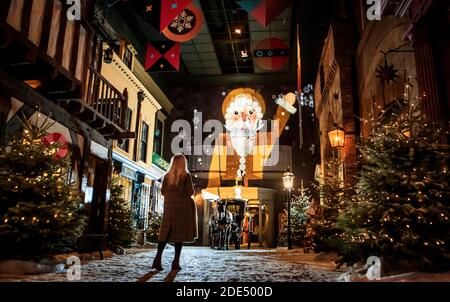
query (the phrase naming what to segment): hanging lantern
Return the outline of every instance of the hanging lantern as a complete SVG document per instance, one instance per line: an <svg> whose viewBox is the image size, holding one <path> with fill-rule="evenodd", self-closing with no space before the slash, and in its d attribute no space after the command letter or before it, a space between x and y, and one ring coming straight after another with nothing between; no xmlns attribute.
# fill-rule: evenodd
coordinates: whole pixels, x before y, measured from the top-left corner
<svg viewBox="0 0 450 302"><path fill-rule="evenodd" d="M112 62L113 58L113 51L111 47L110 46L104 51L104 55L103 59L104 63L109 64Z"/></svg>
<svg viewBox="0 0 450 302"><path fill-rule="evenodd" d="M283 185L287 190L291 190L293 186L294 177L295 177L293 173L288 169L283 175L282 177Z"/></svg>
<svg viewBox="0 0 450 302"><path fill-rule="evenodd" d="M328 133L329 139L332 147L335 148L340 148L344 147L345 139L345 133L344 129L340 127L335 123L333 129L329 130Z"/></svg>

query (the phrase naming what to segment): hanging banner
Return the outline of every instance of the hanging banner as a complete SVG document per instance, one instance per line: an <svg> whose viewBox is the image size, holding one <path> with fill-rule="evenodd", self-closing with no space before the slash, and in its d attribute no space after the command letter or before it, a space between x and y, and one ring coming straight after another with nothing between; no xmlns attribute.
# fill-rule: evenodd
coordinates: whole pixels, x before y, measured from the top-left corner
<svg viewBox="0 0 450 302"><path fill-rule="evenodd" d="M160 32L162 32L190 3L191 5L192 0L134 0L129 2L131 6L137 13L143 17L145 21L151 25Z"/></svg>
<svg viewBox="0 0 450 302"><path fill-rule="evenodd" d="M173 41L180 42L185 42L190 40L194 38L198 35L201 30L203 23L203 18L201 10L193 4L191 4L183 10L162 32L167 38Z"/></svg>
<svg viewBox="0 0 450 302"><path fill-rule="evenodd" d="M265 27L269 24L281 13L288 7L292 0L244 0L240 1L235 2L245 10L263 26Z"/></svg>
<svg viewBox="0 0 450 302"><path fill-rule="evenodd" d="M145 62L145 70L148 72L157 72L178 71L180 64L180 43L171 41L156 41L154 42L148 42L147 47Z"/></svg>
<svg viewBox="0 0 450 302"><path fill-rule="evenodd" d="M276 38L268 38L261 41L255 46L253 54L255 63L259 66L264 69L271 70L276 70L281 68L287 64L289 59L289 51L288 47L284 41L280 39Z"/></svg>

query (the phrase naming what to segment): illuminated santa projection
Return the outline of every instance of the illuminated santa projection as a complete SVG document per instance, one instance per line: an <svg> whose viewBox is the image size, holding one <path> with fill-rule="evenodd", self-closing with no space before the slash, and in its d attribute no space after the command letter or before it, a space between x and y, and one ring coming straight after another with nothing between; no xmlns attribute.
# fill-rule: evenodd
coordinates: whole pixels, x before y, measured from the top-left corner
<svg viewBox="0 0 450 302"><path fill-rule="evenodd" d="M243 244L257 244L268 247L273 246L275 236L275 203L277 192L273 185L280 181L282 173L292 165L292 146L280 146L278 139L283 132L288 130L287 123L290 117L297 112L295 105L297 97L294 93L283 94L270 100L273 104L268 103L258 91L250 88L240 88L231 91L225 97L222 104L223 125L226 131L218 136L210 153L200 161L195 158L192 162L198 165L200 171L206 169L206 174L199 173L199 177L207 177L207 188L202 190L205 199L212 200L220 199L229 202L233 200L245 200L246 208L242 226L243 234ZM208 229L208 223L215 210L211 205L213 203L203 203L204 207L203 213L205 222L204 229ZM276 112L273 118L266 117L266 106L276 106ZM252 230L252 236L246 233L245 225ZM204 242L210 241L206 231Z"/></svg>
<svg viewBox="0 0 450 302"><path fill-rule="evenodd" d="M237 94L232 100L226 108L225 121L225 128L229 133L232 145L237 154L240 156L239 163L240 161L239 169L237 172L237 177L241 177L245 174L246 164L246 156L251 154L256 140L257 132L259 130L264 126L261 120L263 116L263 110L257 99L255 99L252 95L246 94Z"/></svg>

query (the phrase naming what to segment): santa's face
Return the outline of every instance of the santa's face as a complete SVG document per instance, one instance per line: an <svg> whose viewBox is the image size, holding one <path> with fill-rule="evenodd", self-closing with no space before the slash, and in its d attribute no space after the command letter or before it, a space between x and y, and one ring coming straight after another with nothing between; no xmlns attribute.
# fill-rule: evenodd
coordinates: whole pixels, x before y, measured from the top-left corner
<svg viewBox="0 0 450 302"><path fill-rule="evenodd" d="M254 102L249 96L245 95L238 95L230 104L227 109L225 117L227 129L231 131L234 130L251 130L256 131L259 123L262 117L262 111L261 107L258 102Z"/></svg>

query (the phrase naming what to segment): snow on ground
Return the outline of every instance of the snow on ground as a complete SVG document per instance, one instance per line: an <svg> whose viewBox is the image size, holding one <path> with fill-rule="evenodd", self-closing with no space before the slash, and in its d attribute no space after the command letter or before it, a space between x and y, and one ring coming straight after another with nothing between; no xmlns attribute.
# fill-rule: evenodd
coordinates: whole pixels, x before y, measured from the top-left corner
<svg viewBox="0 0 450 302"><path fill-rule="evenodd" d="M174 254L173 247L169 246L164 252L163 261L164 272L157 272L150 268L156 252L154 248L148 249L130 249L123 255L111 255L103 260L91 260L85 259L81 261L81 282L195 282L288 282L294 282L337 281L344 270L334 271L334 261L337 257L332 254L305 254L300 250L272 249L248 249L223 251L212 250L208 247L184 247L181 259L182 270L178 272L170 272L171 262ZM390 276L383 276L381 281L390 282L414 282L418 281L445 282L450 282L450 272L438 274L412 272ZM69 281L65 271L57 273L17 275L0 274L0 281ZM353 276L353 281L364 282L369 281L363 276ZM67 254L61 259L66 259Z"/></svg>
<svg viewBox="0 0 450 302"><path fill-rule="evenodd" d="M169 247L164 251L163 262L164 271L156 272L150 268L156 251L152 250L132 254L118 255L102 260L96 260L81 264L81 282L104 282L108 281L117 282L162 282L166 281L185 282L225 282L254 281L263 282L336 281L340 273L331 271L329 263L317 268L304 263L295 252L270 249L237 250L221 251L213 250L207 247L184 247L181 259L182 270L178 272L170 272L171 262L173 258L173 247ZM68 281L66 272L64 272L38 275L0 275L0 281Z"/></svg>

